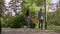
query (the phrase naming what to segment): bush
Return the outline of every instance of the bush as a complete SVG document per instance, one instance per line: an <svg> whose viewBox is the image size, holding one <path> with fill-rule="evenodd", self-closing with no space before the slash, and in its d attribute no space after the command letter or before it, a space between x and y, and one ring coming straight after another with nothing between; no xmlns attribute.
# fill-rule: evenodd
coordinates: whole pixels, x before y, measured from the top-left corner
<svg viewBox="0 0 60 34"><path fill-rule="evenodd" d="M11 28L20 28L24 27L26 22L24 16L19 15L19 16L14 17L14 18L11 22L11 26L10 24Z"/></svg>
<svg viewBox="0 0 60 34"><path fill-rule="evenodd" d="M48 25L51 25L60 26L60 9L57 9L54 13L50 13L50 16L48 13Z"/></svg>

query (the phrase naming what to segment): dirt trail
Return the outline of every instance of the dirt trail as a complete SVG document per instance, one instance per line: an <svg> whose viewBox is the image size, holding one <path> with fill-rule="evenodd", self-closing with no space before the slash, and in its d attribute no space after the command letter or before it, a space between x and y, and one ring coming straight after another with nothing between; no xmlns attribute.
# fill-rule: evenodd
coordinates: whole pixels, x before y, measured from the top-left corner
<svg viewBox="0 0 60 34"><path fill-rule="evenodd" d="M2 30L1 34L60 34L60 31L48 30L41 30L29 29L2 29Z"/></svg>

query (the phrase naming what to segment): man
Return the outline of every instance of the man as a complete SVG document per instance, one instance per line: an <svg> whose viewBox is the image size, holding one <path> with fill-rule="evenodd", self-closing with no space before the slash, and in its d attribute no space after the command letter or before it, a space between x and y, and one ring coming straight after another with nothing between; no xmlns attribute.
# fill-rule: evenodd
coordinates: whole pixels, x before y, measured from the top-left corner
<svg viewBox="0 0 60 34"><path fill-rule="evenodd" d="M30 25L30 16L29 9L27 9L26 18L27 25L28 29L30 27L29 23Z"/></svg>
<svg viewBox="0 0 60 34"><path fill-rule="evenodd" d="M43 25L43 16L42 9L40 9L40 11L38 13L39 25L39 29L40 27L42 31Z"/></svg>

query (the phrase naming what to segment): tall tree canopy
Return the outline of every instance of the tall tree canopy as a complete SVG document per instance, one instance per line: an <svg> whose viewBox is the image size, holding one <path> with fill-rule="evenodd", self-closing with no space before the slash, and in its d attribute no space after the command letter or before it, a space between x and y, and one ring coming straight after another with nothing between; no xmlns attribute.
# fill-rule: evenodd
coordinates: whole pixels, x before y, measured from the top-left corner
<svg viewBox="0 0 60 34"><path fill-rule="evenodd" d="M21 0L23 1L22 4L22 11L25 15L27 9L31 10L29 11L32 12L39 11L39 10L41 6L42 4L43 6L43 0Z"/></svg>

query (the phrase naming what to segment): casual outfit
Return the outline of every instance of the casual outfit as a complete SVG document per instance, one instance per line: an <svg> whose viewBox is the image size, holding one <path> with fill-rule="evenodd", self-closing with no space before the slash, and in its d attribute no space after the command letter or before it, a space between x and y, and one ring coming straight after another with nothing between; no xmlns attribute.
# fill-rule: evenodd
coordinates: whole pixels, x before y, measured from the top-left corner
<svg viewBox="0 0 60 34"><path fill-rule="evenodd" d="M28 29L30 26L30 15L28 10L27 9L26 18L26 22Z"/></svg>
<svg viewBox="0 0 60 34"><path fill-rule="evenodd" d="M36 19L34 17L32 20L33 28L35 28L36 23Z"/></svg>
<svg viewBox="0 0 60 34"><path fill-rule="evenodd" d="M26 22L28 29L30 26L30 17L26 17Z"/></svg>
<svg viewBox="0 0 60 34"><path fill-rule="evenodd" d="M38 12L39 24L39 28L41 28L42 30L43 26L43 13L42 12Z"/></svg>

